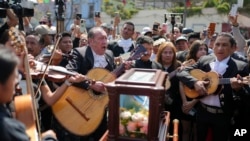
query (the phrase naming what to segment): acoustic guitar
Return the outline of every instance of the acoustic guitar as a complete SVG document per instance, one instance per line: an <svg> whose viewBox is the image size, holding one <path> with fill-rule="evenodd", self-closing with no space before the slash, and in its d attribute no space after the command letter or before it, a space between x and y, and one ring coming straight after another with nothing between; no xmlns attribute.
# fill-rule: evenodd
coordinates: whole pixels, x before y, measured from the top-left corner
<svg viewBox="0 0 250 141"><path fill-rule="evenodd" d="M16 119L22 122L26 127L26 132L28 136L29 136L31 141L41 141L40 127L38 119L37 109L36 107L34 90L32 84L32 80L30 74L30 67L29 65L27 56L28 52L24 41L25 40L20 37L24 37L16 28L12 27L9 30L9 34L10 38L12 41L12 45L15 50L17 54L22 52L24 51L26 55L25 56L24 60L25 70L25 74L27 87L27 91L28 93L24 95L15 96L14 100L15 110Z"/></svg>
<svg viewBox="0 0 250 141"><path fill-rule="evenodd" d="M210 82L204 87L207 89L207 93L208 95L215 94L219 94L220 90L221 91L223 83L224 84L230 84L230 79L232 78L220 78L219 74L213 71L208 72L204 72L204 71L197 69L195 69L190 71L190 75L197 79L198 80L202 81L206 81ZM198 92L194 89L191 89L185 85L184 86L184 91L186 96L190 98L195 98L199 97L199 96ZM250 84L250 77L248 76L242 78L242 83L245 84Z"/></svg>
<svg viewBox="0 0 250 141"><path fill-rule="evenodd" d="M52 106L53 113L56 118L62 126L72 133L76 135L85 136L83 135L88 135L95 131L101 122L105 113L105 109L107 105L109 100L108 96L107 91L97 95L91 90L86 90L75 86L71 86L67 88L67 89L60 99ZM91 79L95 81L101 81L105 83L111 82L113 81L124 72L124 68L125 64L121 64L117 69L110 73L108 70L101 68L95 68L89 71L87 74L88 79ZM142 45L138 45L131 53L131 56L126 60L134 60L140 57L146 50Z"/></svg>

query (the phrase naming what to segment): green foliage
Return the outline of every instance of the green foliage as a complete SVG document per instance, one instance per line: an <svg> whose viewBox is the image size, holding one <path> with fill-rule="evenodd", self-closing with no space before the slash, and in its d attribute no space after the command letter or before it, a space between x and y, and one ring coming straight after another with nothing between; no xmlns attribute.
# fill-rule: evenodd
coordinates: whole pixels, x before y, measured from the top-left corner
<svg viewBox="0 0 250 141"><path fill-rule="evenodd" d="M249 0L245 0L244 3L244 5L250 6L250 1Z"/></svg>
<svg viewBox="0 0 250 141"><path fill-rule="evenodd" d="M200 15L202 10L202 7L191 7L193 8L188 8L187 11L187 16L189 16ZM170 9L171 12L176 13L184 13L184 9L185 11L184 7L177 7Z"/></svg>
<svg viewBox="0 0 250 141"><path fill-rule="evenodd" d="M221 5L229 10L230 10L231 6L228 2L223 2Z"/></svg>
<svg viewBox="0 0 250 141"><path fill-rule="evenodd" d="M103 6L102 7L102 11L106 12L106 13L112 17L116 16L115 15L115 12L119 12L120 14L121 19L125 20L133 18L132 17L132 16L138 13L138 9L135 8L135 4L132 1L128 2L127 3L124 7L124 5L121 1L115 0L117 1L109 2L104 2Z"/></svg>
<svg viewBox="0 0 250 141"><path fill-rule="evenodd" d="M229 13L228 12L229 10L225 7L221 5L220 4L217 8L218 13L223 14Z"/></svg>
<svg viewBox="0 0 250 141"><path fill-rule="evenodd" d="M217 9L218 13L222 14L226 14L229 13L230 9L230 7L229 3L225 2L217 6Z"/></svg>
<svg viewBox="0 0 250 141"><path fill-rule="evenodd" d="M203 3L202 7L193 7L187 8L187 16L200 15L203 8L215 7L217 10L219 14L225 14L229 13L231 6L226 0L207 0ZM182 13L184 12L184 7L177 7L170 9L171 12L175 12Z"/></svg>
<svg viewBox="0 0 250 141"><path fill-rule="evenodd" d="M217 0L206 0L208 1L204 2L203 7L207 8L210 7L216 7L217 3L218 4Z"/></svg>
<svg viewBox="0 0 250 141"><path fill-rule="evenodd" d="M183 13L184 11L184 7L176 7L169 10L172 12L175 13Z"/></svg>

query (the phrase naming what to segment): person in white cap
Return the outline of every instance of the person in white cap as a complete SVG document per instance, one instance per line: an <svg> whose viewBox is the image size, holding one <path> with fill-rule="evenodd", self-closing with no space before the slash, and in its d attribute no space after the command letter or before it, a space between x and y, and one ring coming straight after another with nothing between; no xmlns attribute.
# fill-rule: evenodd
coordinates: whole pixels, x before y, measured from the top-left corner
<svg viewBox="0 0 250 141"><path fill-rule="evenodd" d="M176 53L177 60L182 61L180 62L184 62L186 58L187 53L188 55L189 50L188 45L188 41L186 37L182 36L181 36L176 39L176 43L177 55Z"/></svg>
<svg viewBox="0 0 250 141"><path fill-rule="evenodd" d="M141 35L146 36L152 37L152 29L149 27L144 27L141 33Z"/></svg>

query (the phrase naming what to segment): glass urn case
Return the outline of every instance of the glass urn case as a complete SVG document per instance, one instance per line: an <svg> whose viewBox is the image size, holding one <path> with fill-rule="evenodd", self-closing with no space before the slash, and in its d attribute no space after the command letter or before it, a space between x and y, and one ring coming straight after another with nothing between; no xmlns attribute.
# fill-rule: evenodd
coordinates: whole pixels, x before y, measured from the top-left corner
<svg viewBox="0 0 250 141"><path fill-rule="evenodd" d="M152 69L140 69L134 68L127 71L121 76L113 82L106 84L107 89L109 96L109 102L108 109L109 107L108 124L108 140L111 141L159 141L158 133L159 131L159 125L161 117L161 114L164 110L164 94L165 92L164 85L167 75L167 73L160 70Z"/></svg>

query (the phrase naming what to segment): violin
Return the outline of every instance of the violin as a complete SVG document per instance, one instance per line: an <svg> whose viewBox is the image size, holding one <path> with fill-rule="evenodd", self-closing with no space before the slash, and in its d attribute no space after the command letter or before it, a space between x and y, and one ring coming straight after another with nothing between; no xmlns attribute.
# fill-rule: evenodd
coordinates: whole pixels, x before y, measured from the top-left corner
<svg viewBox="0 0 250 141"><path fill-rule="evenodd" d="M51 57L52 56L52 52L55 48L55 45L50 45L46 46L48 53L44 54L41 55L39 59L40 63L41 62L47 63ZM69 60L73 59L73 55L68 54L60 52L61 51L53 51L55 52L54 56L58 56L56 58L54 57L51 59L60 59L64 58Z"/></svg>
<svg viewBox="0 0 250 141"><path fill-rule="evenodd" d="M51 54L44 54L40 56L39 61L42 62L47 63L51 56ZM68 54L60 53L61 59L64 58L68 59L69 60L73 59L73 55Z"/></svg>
<svg viewBox="0 0 250 141"><path fill-rule="evenodd" d="M53 82L63 82L67 79L69 75L71 76L76 74L76 73L68 71L66 68L59 66L49 65L47 70L48 71L44 72L47 66L47 65L41 62L35 61L30 61L29 63L31 67L30 68L31 77L34 79L41 79L45 72L45 79L46 79Z"/></svg>

